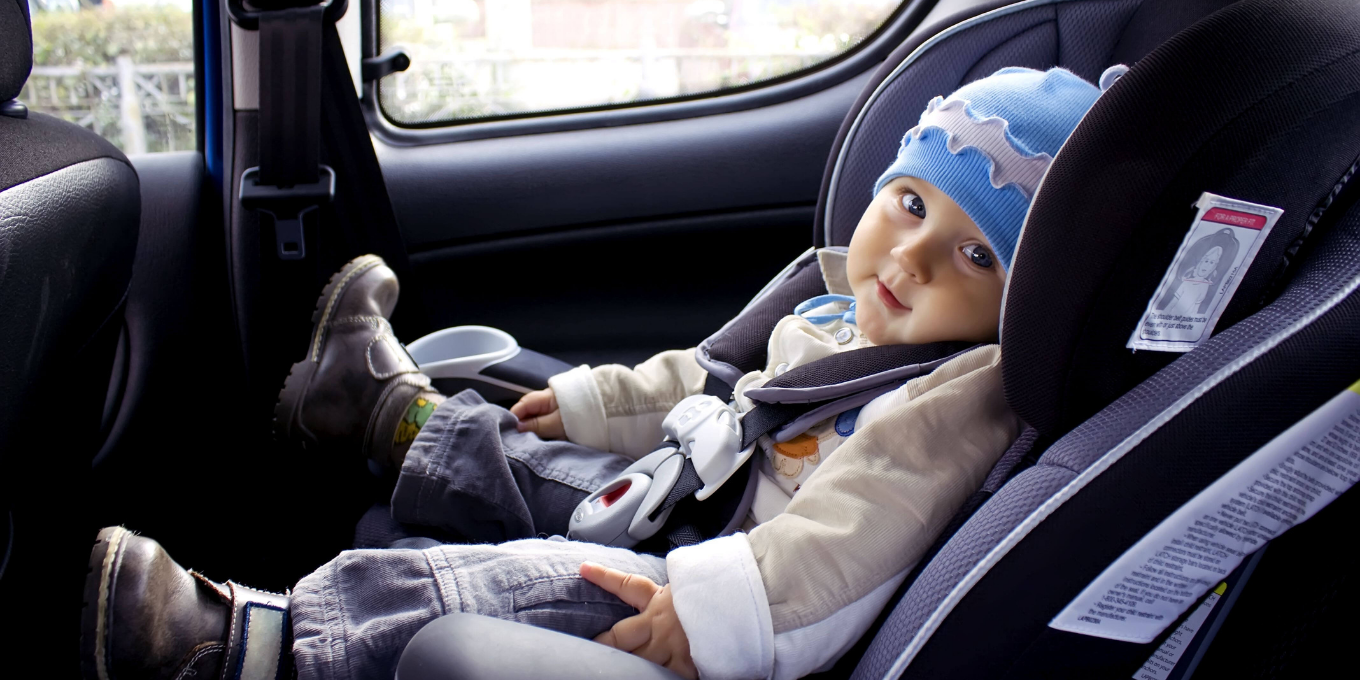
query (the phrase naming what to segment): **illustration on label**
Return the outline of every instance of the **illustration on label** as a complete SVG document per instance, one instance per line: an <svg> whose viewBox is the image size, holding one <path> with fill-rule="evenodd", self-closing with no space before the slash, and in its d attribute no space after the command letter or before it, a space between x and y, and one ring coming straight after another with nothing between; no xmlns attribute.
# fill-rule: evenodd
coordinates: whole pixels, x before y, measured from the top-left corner
<svg viewBox="0 0 1360 680"><path fill-rule="evenodd" d="M1245 273L1280 215L1282 209L1226 198L1205 192L1196 203L1197 215L1126 346L1131 349L1185 352L1207 340Z"/></svg>

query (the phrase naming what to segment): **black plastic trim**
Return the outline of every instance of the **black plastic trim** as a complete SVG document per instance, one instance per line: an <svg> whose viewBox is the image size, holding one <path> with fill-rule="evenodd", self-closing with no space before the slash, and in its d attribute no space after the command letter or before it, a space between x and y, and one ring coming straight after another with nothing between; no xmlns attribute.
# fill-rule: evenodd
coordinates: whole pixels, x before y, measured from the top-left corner
<svg viewBox="0 0 1360 680"><path fill-rule="evenodd" d="M740 111L780 103L835 86L873 68L893 51L927 16L939 0L905 0L882 26L858 45L844 53L810 68L772 79L741 87L688 96L583 109L526 113L494 118L467 119L413 126L397 125L381 112L377 100L375 83L365 84L362 105L370 129L381 141L394 146L408 146L657 122ZM363 57L372 57L378 48L375 0L363 0Z"/></svg>

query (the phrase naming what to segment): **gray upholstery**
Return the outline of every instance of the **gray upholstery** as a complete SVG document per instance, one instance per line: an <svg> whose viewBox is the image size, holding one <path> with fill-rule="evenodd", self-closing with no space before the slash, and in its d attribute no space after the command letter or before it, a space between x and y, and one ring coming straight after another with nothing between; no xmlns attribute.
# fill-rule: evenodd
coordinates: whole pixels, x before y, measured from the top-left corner
<svg viewBox="0 0 1360 680"><path fill-rule="evenodd" d="M0 0L0 103L4 103L17 97L28 77L32 67L32 40L29 25L28 0Z"/></svg>
<svg viewBox="0 0 1360 680"><path fill-rule="evenodd" d="M541 628L479 615L455 613L439 618L423 627L406 647L398 666L395 680L450 680L454 678L495 678L503 680L536 680L543 677L563 680L676 680L679 676L639 657L584 639Z"/></svg>

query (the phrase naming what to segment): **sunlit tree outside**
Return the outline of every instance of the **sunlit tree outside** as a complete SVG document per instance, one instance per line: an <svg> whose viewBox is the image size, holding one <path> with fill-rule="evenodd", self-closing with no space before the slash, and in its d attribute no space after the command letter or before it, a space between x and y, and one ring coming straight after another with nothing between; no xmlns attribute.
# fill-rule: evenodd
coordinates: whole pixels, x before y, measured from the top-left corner
<svg viewBox="0 0 1360 680"><path fill-rule="evenodd" d="M900 0L380 0L379 40L383 48L401 47L412 57L412 67L380 81L380 100L383 112L398 124L420 124L641 102L713 92L776 78L819 64L850 49L876 30L897 8Z"/></svg>
<svg viewBox="0 0 1360 680"><path fill-rule="evenodd" d="M34 45L34 69L19 98L32 110L56 116L98 132L128 153L195 149L195 94L192 7L189 0L30 0Z"/></svg>

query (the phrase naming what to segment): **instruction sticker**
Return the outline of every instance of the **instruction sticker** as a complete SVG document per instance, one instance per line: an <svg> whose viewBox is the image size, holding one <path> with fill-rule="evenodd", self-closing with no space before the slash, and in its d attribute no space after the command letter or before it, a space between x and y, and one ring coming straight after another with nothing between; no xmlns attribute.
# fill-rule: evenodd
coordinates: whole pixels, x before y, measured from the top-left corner
<svg viewBox="0 0 1360 680"><path fill-rule="evenodd" d="M1278 535L1311 517L1360 480L1360 386L1357 382L1262 447L1177 510L1108 567L1048 624L1054 629L1098 637L1140 643L1150 642L1225 578L1248 556Z"/></svg>
<svg viewBox="0 0 1360 680"><path fill-rule="evenodd" d="M1231 199L1204 192L1195 204L1197 215L1126 346L1135 350L1187 352L1207 340L1245 273L1281 214L1282 209Z"/></svg>
<svg viewBox="0 0 1360 680"><path fill-rule="evenodd" d="M1159 648L1132 677L1135 680L1168 680L1176 668L1195 636L1208 619L1210 614L1227 589L1227 584L1223 581L1203 601L1199 606L1167 639Z"/></svg>

